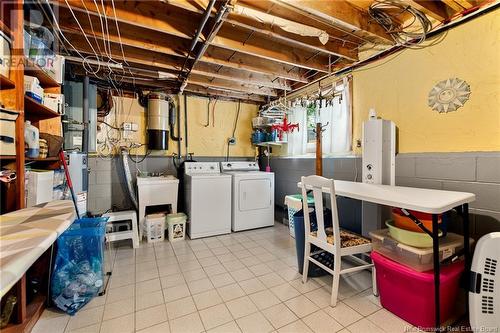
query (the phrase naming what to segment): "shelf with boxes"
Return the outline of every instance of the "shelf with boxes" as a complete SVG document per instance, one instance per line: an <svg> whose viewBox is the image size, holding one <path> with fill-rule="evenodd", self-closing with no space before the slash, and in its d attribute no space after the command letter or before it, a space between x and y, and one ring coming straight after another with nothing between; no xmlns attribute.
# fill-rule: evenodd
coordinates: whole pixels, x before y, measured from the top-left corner
<svg viewBox="0 0 500 333"><path fill-rule="evenodd" d="M25 118L36 121L37 120L48 119L58 117L61 115L59 113L40 103L33 98L28 96L24 96L25 106Z"/></svg>

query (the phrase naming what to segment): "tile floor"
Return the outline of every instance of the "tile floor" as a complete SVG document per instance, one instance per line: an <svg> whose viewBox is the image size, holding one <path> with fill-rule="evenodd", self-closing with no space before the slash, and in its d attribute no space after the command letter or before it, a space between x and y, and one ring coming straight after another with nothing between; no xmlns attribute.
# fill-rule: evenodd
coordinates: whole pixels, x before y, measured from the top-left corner
<svg viewBox="0 0 500 333"><path fill-rule="evenodd" d="M381 308L377 298L371 294L371 272L365 271L342 277L339 290L339 303L333 308L329 306L332 278L328 276L310 279L307 284L302 284L301 277L297 272L294 240L290 236L286 227L278 222L274 227L197 240L188 240L175 243L164 242L153 245L144 243L134 251L127 243L112 250L113 273L107 294L96 298L71 318L53 309L45 310L32 333L63 333L68 332L93 333L160 332L164 333L233 332L253 333L280 332L402 333L412 329L411 325Z"/></svg>

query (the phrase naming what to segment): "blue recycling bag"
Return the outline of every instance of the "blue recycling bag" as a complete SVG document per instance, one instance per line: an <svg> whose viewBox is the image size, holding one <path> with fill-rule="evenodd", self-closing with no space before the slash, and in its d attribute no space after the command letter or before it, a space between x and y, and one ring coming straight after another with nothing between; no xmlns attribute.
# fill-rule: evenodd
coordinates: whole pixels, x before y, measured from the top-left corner
<svg viewBox="0 0 500 333"><path fill-rule="evenodd" d="M104 244L107 218L83 218L75 220L71 226L57 239L57 251L54 268L51 278L51 299L57 307L68 314L73 315L93 298L98 294L103 284L103 278Z"/></svg>

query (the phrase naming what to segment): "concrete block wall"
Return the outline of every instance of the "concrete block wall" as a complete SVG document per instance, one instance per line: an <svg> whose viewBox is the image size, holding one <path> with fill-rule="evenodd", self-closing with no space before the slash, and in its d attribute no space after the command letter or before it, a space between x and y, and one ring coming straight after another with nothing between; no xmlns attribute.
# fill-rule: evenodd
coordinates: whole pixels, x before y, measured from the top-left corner
<svg viewBox="0 0 500 333"><path fill-rule="evenodd" d="M500 151L491 153L435 153L399 154L396 158L396 185L447 190L471 192L476 194L476 201L470 205L471 219L471 233L476 238L489 232L500 231ZM301 176L315 173L315 160L311 158L273 158L271 162L271 167L276 173L276 204L283 207L284 195L298 193L299 190L296 185ZM325 177L346 180L361 180L361 159L352 157L341 157L337 158L325 158L323 168ZM460 232L460 221L453 221L452 230ZM353 203L348 201L347 205L353 207ZM360 218L360 214L356 214L356 218Z"/></svg>
<svg viewBox="0 0 500 333"><path fill-rule="evenodd" d="M476 194L477 200L470 205L471 219L471 232L476 238L486 233L500 230L500 152L493 153L441 153L399 154L396 159L396 185L471 192ZM89 212L97 214L112 208L121 209L133 208L128 195L121 161L118 157L107 161L94 156L89 159L90 174L89 184L88 207ZM271 167L275 174L275 203L283 209L285 195L299 193L297 184L301 176L315 174L315 160L311 158L282 158L271 158ZM352 181L361 179L361 159L357 157L325 158L323 168L325 177ZM175 175L176 171L170 157L147 157L138 167L141 171L164 172ZM361 217L359 201L349 199L342 199L338 206L347 213L342 214L353 219L349 223L358 224ZM223 157L197 157L197 161L222 161ZM132 175L135 181L135 163L129 161ZM455 223L455 231L460 231L460 223ZM233 158L243 160L249 158Z"/></svg>
<svg viewBox="0 0 500 333"><path fill-rule="evenodd" d="M471 234L477 237L493 231L500 231L500 152L484 153L436 153L414 154L399 154L396 159L396 185L439 189L446 190L470 192L476 194L476 201L470 204L471 222ZM459 229L460 223L455 226Z"/></svg>

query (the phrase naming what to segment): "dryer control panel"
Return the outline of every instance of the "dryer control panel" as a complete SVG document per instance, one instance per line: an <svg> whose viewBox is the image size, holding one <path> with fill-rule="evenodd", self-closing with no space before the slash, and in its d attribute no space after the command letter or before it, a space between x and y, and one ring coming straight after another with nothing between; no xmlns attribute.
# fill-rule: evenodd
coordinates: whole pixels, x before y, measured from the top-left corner
<svg viewBox="0 0 500 333"><path fill-rule="evenodd" d="M226 171L259 171L260 169L258 163L254 161L230 161L228 162L221 162L221 169L223 172Z"/></svg>
<svg viewBox="0 0 500 333"><path fill-rule="evenodd" d="M185 175L204 174L219 174L220 172L220 167L218 162L186 162L185 165Z"/></svg>

